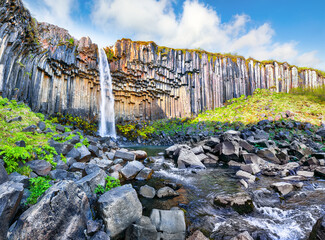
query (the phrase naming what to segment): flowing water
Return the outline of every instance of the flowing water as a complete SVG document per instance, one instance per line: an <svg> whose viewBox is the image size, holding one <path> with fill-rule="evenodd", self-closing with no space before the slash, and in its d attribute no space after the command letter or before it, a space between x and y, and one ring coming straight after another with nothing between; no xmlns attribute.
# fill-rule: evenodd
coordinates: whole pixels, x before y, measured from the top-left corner
<svg viewBox="0 0 325 240"><path fill-rule="evenodd" d="M108 136L113 137L111 138L116 138L115 120L114 105L114 96L112 90L112 80L110 72L110 68L108 63L106 54L104 50L100 48L99 53L99 58L100 78L101 94L100 117L99 135L103 137Z"/></svg>
<svg viewBox="0 0 325 240"><path fill-rule="evenodd" d="M318 218L324 214L325 200L325 182L321 180L305 181L302 189L294 192L290 197L284 200L280 198L278 194L268 190L270 185L276 181L281 181L271 177L267 177L259 176L259 181L248 191L254 202L255 209L252 213L241 215L230 208L219 207L213 204L213 199L218 195L238 193L244 191L235 178L235 170L220 167L203 170L182 170L172 167L167 170L157 170L154 174L152 179L147 182L139 183L135 183L135 188L139 188L142 185L147 184L158 189L168 183L178 184L180 196L174 198L164 199L155 198L151 199L139 198L145 208L144 214L149 215L152 208L169 209L174 206L182 207L186 212L187 220L190 226L188 230L193 230L198 229L211 233L210 237L213 239L223 239L246 230L256 239L281 240L300 240L307 239L312 228ZM157 156L156 161L164 161Z"/></svg>

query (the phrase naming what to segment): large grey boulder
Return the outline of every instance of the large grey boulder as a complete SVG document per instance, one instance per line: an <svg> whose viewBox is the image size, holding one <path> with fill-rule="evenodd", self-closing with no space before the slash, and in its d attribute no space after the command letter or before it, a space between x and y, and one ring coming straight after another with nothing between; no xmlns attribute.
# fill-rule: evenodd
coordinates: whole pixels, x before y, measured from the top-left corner
<svg viewBox="0 0 325 240"><path fill-rule="evenodd" d="M1 184L9 180L8 175L3 165L1 163L0 166L0 184Z"/></svg>
<svg viewBox="0 0 325 240"><path fill-rule="evenodd" d="M254 240L250 235L247 230L246 232L245 230L245 232L239 234L235 237L234 237L229 240Z"/></svg>
<svg viewBox="0 0 325 240"><path fill-rule="evenodd" d="M185 239L185 232L186 228L184 212L181 210L163 210L153 209L150 218L153 224L156 228L159 233L159 239L176 239L178 240Z"/></svg>
<svg viewBox="0 0 325 240"><path fill-rule="evenodd" d="M205 167L204 165L194 153L190 150L184 149L180 149L179 155L177 161L178 168L185 168L189 167L194 168L200 168L204 169Z"/></svg>
<svg viewBox="0 0 325 240"><path fill-rule="evenodd" d="M26 176L20 174L16 172L14 172L9 175L9 181L12 181L17 183L21 183L25 186L23 187L26 188L29 186L29 178Z"/></svg>
<svg viewBox="0 0 325 240"><path fill-rule="evenodd" d="M13 219L17 211L23 196L23 190L24 192L23 184L10 181L8 181L0 185L0 239L6 239L7 233L9 226L9 225Z"/></svg>
<svg viewBox="0 0 325 240"><path fill-rule="evenodd" d="M61 154L65 155L70 151L71 151L74 146L75 145L64 143L60 143L53 140L49 140L48 142L50 146L55 148L56 152L57 152L59 156Z"/></svg>
<svg viewBox="0 0 325 240"><path fill-rule="evenodd" d="M125 240L157 240L158 238L158 233L155 226L152 223L149 217L142 216L142 217L133 224L127 229Z"/></svg>
<svg viewBox="0 0 325 240"><path fill-rule="evenodd" d="M291 192L294 188L292 184L284 182L278 182L274 183L270 186L273 188L282 195L285 195Z"/></svg>
<svg viewBox="0 0 325 240"><path fill-rule="evenodd" d="M120 171L120 172L122 175L126 180L130 180L136 177L137 174L145 167L141 162L137 161L130 161L132 162L128 162Z"/></svg>
<svg viewBox="0 0 325 240"><path fill-rule="evenodd" d="M136 154L132 152L129 152L118 150L115 152L114 159L122 159L128 161L134 161L136 158Z"/></svg>
<svg viewBox="0 0 325 240"><path fill-rule="evenodd" d="M80 155L80 159L79 159L76 161L83 162L87 162L89 161L91 157L91 153L86 146L82 145L82 146L76 149L79 151Z"/></svg>
<svg viewBox="0 0 325 240"><path fill-rule="evenodd" d="M258 151L257 154L257 155L263 159L264 159L270 162L277 164L281 164L281 161L276 157L274 149L270 148L268 149L263 149Z"/></svg>
<svg viewBox="0 0 325 240"><path fill-rule="evenodd" d="M22 214L19 218L10 228L8 236L9 240L23 239L28 240L61 239L85 239L84 231L87 226L87 221L91 218L91 214L87 196L73 181L62 181L49 188L45 193L45 194L37 204L31 207Z"/></svg>
<svg viewBox="0 0 325 240"><path fill-rule="evenodd" d="M99 213L103 220L106 228L110 233L112 237L116 236L127 228L133 223L140 219L142 215L142 206L138 198L136 191L133 189L131 184L127 184L120 187L115 188L107 192L100 197L98 201L99 209Z"/></svg>
<svg viewBox="0 0 325 240"><path fill-rule="evenodd" d="M88 197L93 196L96 188L97 188L98 185L105 186L106 182L105 177L106 179L107 175L104 170L99 169L99 170L92 173L82 178L78 181L76 183L82 187L82 188L86 193Z"/></svg>
<svg viewBox="0 0 325 240"><path fill-rule="evenodd" d="M78 161L80 159L81 155L81 154L76 148L72 148L67 154L66 157L68 158L72 158Z"/></svg>
<svg viewBox="0 0 325 240"><path fill-rule="evenodd" d="M325 216L322 217L318 219L313 227L308 239L309 240L321 240L325 239Z"/></svg>
<svg viewBox="0 0 325 240"><path fill-rule="evenodd" d="M241 214L248 213L252 212L254 208L253 202L250 196L246 193L236 193L238 194L226 195L222 195L216 196L216 198L214 200L214 204L225 207L228 206L232 207L234 210Z"/></svg>
<svg viewBox="0 0 325 240"><path fill-rule="evenodd" d="M214 150L215 153L220 155L220 158L222 161L229 162L230 160L239 161L239 154L240 148L238 143L234 141L226 141L217 145Z"/></svg>
<svg viewBox="0 0 325 240"><path fill-rule="evenodd" d="M52 168L52 165L48 162L44 160L34 160L26 163L36 174L40 176L44 176L48 175Z"/></svg>

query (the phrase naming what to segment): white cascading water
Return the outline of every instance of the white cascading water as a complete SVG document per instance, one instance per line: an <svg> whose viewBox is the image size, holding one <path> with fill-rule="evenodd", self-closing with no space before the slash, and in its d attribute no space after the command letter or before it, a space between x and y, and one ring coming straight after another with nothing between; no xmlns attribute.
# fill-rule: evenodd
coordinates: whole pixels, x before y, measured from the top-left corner
<svg viewBox="0 0 325 240"><path fill-rule="evenodd" d="M113 137L111 138L116 138L115 120L114 103L114 96L112 90L112 80L110 72L110 69L105 51L102 49L100 49L99 53L99 57L100 63L99 61L100 75L101 96L100 117L99 135L103 137L108 136Z"/></svg>

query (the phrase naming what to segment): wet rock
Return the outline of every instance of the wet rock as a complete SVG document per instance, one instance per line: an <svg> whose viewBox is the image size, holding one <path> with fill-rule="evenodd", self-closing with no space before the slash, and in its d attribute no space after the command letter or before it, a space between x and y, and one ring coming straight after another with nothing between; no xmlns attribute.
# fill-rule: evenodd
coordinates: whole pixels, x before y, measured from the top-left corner
<svg viewBox="0 0 325 240"><path fill-rule="evenodd" d="M1 184L9 180L7 172L2 164L0 164L0 184Z"/></svg>
<svg viewBox="0 0 325 240"><path fill-rule="evenodd" d="M217 196L214 200L214 204L224 207L230 206L231 207L240 214L249 213L253 211L254 207L253 202L251 198L248 194L244 193L236 193L238 194L229 195L225 195Z"/></svg>
<svg viewBox="0 0 325 240"><path fill-rule="evenodd" d="M281 162L275 155L275 151L274 153L273 149L262 149L257 152L257 155L263 159L264 159L270 162L277 164L281 164Z"/></svg>
<svg viewBox="0 0 325 240"><path fill-rule="evenodd" d="M252 192L252 196L254 204L259 207L276 207L279 203L280 205L280 200L277 193L275 193L265 188L261 188Z"/></svg>
<svg viewBox="0 0 325 240"><path fill-rule="evenodd" d="M147 153L145 151L139 150L133 151L134 155L135 153L136 159L137 160L143 160L147 158Z"/></svg>
<svg viewBox="0 0 325 240"><path fill-rule="evenodd" d="M245 180L249 183L254 183L256 179L257 178L253 175L247 172L240 170L236 172L236 176Z"/></svg>
<svg viewBox="0 0 325 240"><path fill-rule="evenodd" d="M134 161L136 157L136 155L132 152L127 152L118 150L115 152L114 159L122 159L126 161Z"/></svg>
<svg viewBox="0 0 325 240"><path fill-rule="evenodd" d="M23 196L23 190L24 192L23 184L10 181L6 181L6 182L0 185L0 220L0 239L7 239L7 232L10 225L16 214Z"/></svg>
<svg viewBox="0 0 325 240"><path fill-rule="evenodd" d="M218 154L221 156L219 157L222 161L229 162L230 160L239 161L239 145L238 143L234 141L230 142L231 141L226 141L221 143L214 148L214 153Z"/></svg>
<svg viewBox="0 0 325 240"><path fill-rule="evenodd" d="M159 198L170 197L174 197L179 195L179 193L178 193L171 188L166 186L167 187L164 187L158 190L157 193L157 197Z"/></svg>
<svg viewBox="0 0 325 240"><path fill-rule="evenodd" d="M247 189L249 187L247 182L243 179L241 179L240 182L243 186L243 187Z"/></svg>
<svg viewBox="0 0 325 240"><path fill-rule="evenodd" d="M89 152L90 150L91 155L95 157L99 157L99 148L97 146L93 145L89 145L88 148Z"/></svg>
<svg viewBox="0 0 325 240"><path fill-rule="evenodd" d="M273 188L282 195L285 195L291 192L292 190L293 192L293 185L289 183L283 182L278 182L274 183L270 186Z"/></svg>
<svg viewBox="0 0 325 240"><path fill-rule="evenodd" d="M316 176L320 177L324 179L325 179L325 167L317 167L314 172Z"/></svg>
<svg viewBox="0 0 325 240"><path fill-rule="evenodd" d="M30 126L29 126L23 129L22 132L35 132L37 129L36 125L32 125Z"/></svg>
<svg viewBox="0 0 325 240"><path fill-rule="evenodd" d="M158 232L159 239L185 239L185 232L186 228L184 212L180 210L163 210L153 209L150 218L153 224L156 228L159 233Z"/></svg>
<svg viewBox="0 0 325 240"><path fill-rule="evenodd" d="M156 194L156 190L154 188L147 185L143 185L145 186L140 187L140 195L146 198L154 198Z"/></svg>
<svg viewBox="0 0 325 240"><path fill-rule="evenodd" d="M144 167L144 165L140 162L135 160L135 161L128 162L120 171L120 172L122 175L126 180L130 180L136 177L136 176Z"/></svg>
<svg viewBox="0 0 325 240"><path fill-rule="evenodd" d="M247 165L242 165L240 166L241 170L242 170L254 175L260 173L261 171L261 170L257 164L245 164Z"/></svg>
<svg viewBox="0 0 325 240"><path fill-rule="evenodd" d="M320 218L319 218L314 225L310 234L308 240L321 240L325 239L325 218L324 216Z"/></svg>
<svg viewBox="0 0 325 240"><path fill-rule="evenodd" d="M137 196L136 191L132 188L131 184L127 184L120 187L117 187L107 192L100 197L98 201L99 209L99 213L104 221L106 229L109 230L112 237L116 236L130 226L134 222L135 222L142 217L142 206Z"/></svg>
<svg viewBox="0 0 325 240"><path fill-rule="evenodd" d="M229 240L254 240L247 231L244 232L239 234L235 237L234 237Z"/></svg>
<svg viewBox="0 0 325 240"><path fill-rule="evenodd" d="M8 178L10 178L7 180L17 183L22 183L25 189L26 188L29 186L29 178L26 176L20 174L16 172L14 172L10 174ZM1 169L1 165L0 163L0 167ZM1 179L1 174L0 177Z"/></svg>
<svg viewBox="0 0 325 240"><path fill-rule="evenodd" d="M204 164L202 164L196 155L190 150L185 149L181 149L179 153L179 155L177 161L178 168L185 168L189 167L194 168L205 168Z"/></svg>
<svg viewBox="0 0 325 240"><path fill-rule="evenodd" d="M84 230L89 219L91 219L91 215L88 200L86 194L71 181L61 181L47 190L39 202L31 207L21 215L17 221L10 227L8 238L9 240L20 239L42 240L45 239L85 239Z"/></svg>
<svg viewBox="0 0 325 240"><path fill-rule="evenodd" d="M138 180L149 180L151 177L154 171L151 169L147 167L146 167L142 169L137 175L135 179Z"/></svg>
<svg viewBox="0 0 325 240"><path fill-rule="evenodd" d="M305 181L306 179L306 178L302 176L294 175L295 176L291 176L283 177L282 180L291 181Z"/></svg>
<svg viewBox="0 0 325 240"><path fill-rule="evenodd" d="M52 165L48 162L44 160L34 160L26 163L36 174L40 176L44 176L48 175L48 174L51 170L52 169Z"/></svg>
<svg viewBox="0 0 325 240"><path fill-rule="evenodd" d="M208 238L204 236L204 235L201 231L197 230L191 235L191 236L186 239L187 240L209 240Z"/></svg>
<svg viewBox="0 0 325 240"><path fill-rule="evenodd" d="M302 176L308 178L314 177L314 172L306 171L297 171L297 175L300 176Z"/></svg>
<svg viewBox="0 0 325 240"><path fill-rule="evenodd" d="M143 216L133 224L127 229L126 234L125 240L157 240L158 238L158 233L155 226L154 226L149 217Z"/></svg>
<svg viewBox="0 0 325 240"><path fill-rule="evenodd" d="M80 155L80 159L76 161L81 162L87 162L89 161L91 157L91 153L90 152L86 146L82 145L82 146L77 148L78 152L79 150Z"/></svg>

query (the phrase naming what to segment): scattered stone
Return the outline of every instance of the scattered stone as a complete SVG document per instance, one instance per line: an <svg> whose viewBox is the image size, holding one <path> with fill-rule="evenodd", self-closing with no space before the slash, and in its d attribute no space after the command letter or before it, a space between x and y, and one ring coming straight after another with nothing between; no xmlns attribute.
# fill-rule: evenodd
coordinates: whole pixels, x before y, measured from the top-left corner
<svg viewBox="0 0 325 240"><path fill-rule="evenodd" d="M25 141L22 140L20 141L15 142L15 145L19 147L26 147L26 145Z"/></svg>
<svg viewBox="0 0 325 240"><path fill-rule="evenodd" d="M30 125L32 126L29 126L23 129L22 132L35 132L37 129L38 128L34 125Z"/></svg>
<svg viewBox="0 0 325 240"><path fill-rule="evenodd" d="M65 131L65 127L61 125L56 125L56 131L64 133Z"/></svg>
<svg viewBox="0 0 325 240"><path fill-rule="evenodd" d="M6 181L6 182L0 185L0 235L0 239L7 239L7 233L9 226L9 225L14 218L17 211L19 207L21 200L23 196L23 190L24 192L23 184L10 181Z"/></svg>
<svg viewBox="0 0 325 240"><path fill-rule="evenodd" d="M106 182L105 177L106 179L107 175L104 171L100 169L100 170L94 172L82 178L78 181L75 183L78 184L82 188L89 198L93 196L96 188L97 188L98 185L105 186Z"/></svg>
<svg viewBox="0 0 325 240"><path fill-rule="evenodd" d="M254 183L256 179L257 178L253 175L247 172L240 170L236 172L236 176L245 180L249 183Z"/></svg>
<svg viewBox="0 0 325 240"><path fill-rule="evenodd" d="M196 230L191 236L186 239L187 240L209 240L209 238L205 237L203 233L199 230Z"/></svg>
<svg viewBox="0 0 325 240"><path fill-rule="evenodd" d="M41 131L44 131L46 127L46 124L44 122L40 121L40 123L39 121L37 125L38 127Z"/></svg>
<svg viewBox="0 0 325 240"><path fill-rule="evenodd" d="M14 172L10 174L8 178L10 178L7 180L17 183L22 183L24 188L27 188L29 185L29 178L26 176L20 174L16 172ZM1 166L3 165L0 165L0 181L2 176L3 177L5 175L2 175L1 170Z"/></svg>
<svg viewBox="0 0 325 240"><path fill-rule="evenodd" d="M268 149L263 149L258 151L257 154L260 157L266 160L276 164L281 164L281 162L275 155L274 150L273 152L270 148Z"/></svg>
<svg viewBox="0 0 325 240"><path fill-rule="evenodd" d="M196 155L190 150L184 149L180 149L179 155L177 161L178 168L185 168L189 167L194 168L205 168L204 164L202 164Z"/></svg>
<svg viewBox="0 0 325 240"><path fill-rule="evenodd" d="M99 153L99 148L97 146L93 145L89 145L88 148L89 152L90 150L91 155L95 157L99 157L100 156Z"/></svg>
<svg viewBox="0 0 325 240"><path fill-rule="evenodd" d="M81 154L77 149L73 147L66 155L66 158L72 158L76 160L77 161L80 159L81 155Z"/></svg>
<svg viewBox="0 0 325 240"><path fill-rule="evenodd" d="M261 171L261 170L257 164L253 164L254 163L250 164L242 165L240 166L241 170L245 171L251 174L255 174L253 175L260 173Z"/></svg>
<svg viewBox="0 0 325 240"><path fill-rule="evenodd" d="M289 183L283 182L278 182L274 183L270 186L273 188L282 195L285 195L291 192L292 190L293 192L293 185Z"/></svg>
<svg viewBox="0 0 325 240"><path fill-rule="evenodd" d="M125 240L133 240L137 239L146 240L155 240L159 239L158 236L158 234L156 228L151 221L149 217L143 216L142 217L129 227L126 232Z"/></svg>
<svg viewBox="0 0 325 240"><path fill-rule="evenodd" d="M214 149L214 153L219 154L222 161L229 162L230 160L239 161L239 145L237 142L233 141L226 141L217 145Z"/></svg>
<svg viewBox="0 0 325 240"><path fill-rule="evenodd" d="M243 186L243 187L247 189L249 187L247 182L243 179L241 179L240 182Z"/></svg>
<svg viewBox="0 0 325 240"><path fill-rule="evenodd" d="M179 193L175 191L171 188L166 186L167 187L164 187L158 190L157 192L157 196L158 198L169 197L174 197L179 195Z"/></svg>
<svg viewBox="0 0 325 240"><path fill-rule="evenodd" d="M99 207L99 213L104 221L106 229L110 232L111 236L114 237L129 227L132 223L136 221L142 217L142 206L137 196L136 191L132 188L131 184L127 184L120 187L117 187L105 193L100 197L98 201Z"/></svg>
<svg viewBox="0 0 325 240"><path fill-rule="evenodd" d="M91 157L91 153L90 152L86 146L82 145L82 146L77 148L78 152L79 150L80 155L80 159L76 161L81 162L87 162L89 161Z"/></svg>
<svg viewBox="0 0 325 240"><path fill-rule="evenodd" d="M136 177L136 176L144 167L144 165L140 162L135 160L135 161L128 162L120 171L120 172L122 175L126 180L130 180Z"/></svg>
<svg viewBox="0 0 325 240"><path fill-rule="evenodd" d="M136 157L135 153L131 152L127 152L119 150L118 150L115 152L114 159L119 159L119 158L124 160L127 161L133 161L137 158Z"/></svg>
<svg viewBox="0 0 325 240"><path fill-rule="evenodd" d="M138 180L149 180L151 177L154 171L151 169L147 167L146 167L142 169L137 175L135 179Z"/></svg>
<svg viewBox="0 0 325 240"><path fill-rule="evenodd" d="M2 164L0 164L0 184L1 184L9 180L7 172Z"/></svg>
<svg viewBox="0 0 325 240"><path fill-rule="evenodd" d="M137 160L143 160L147 158L147 153L145 151L139 150L133 151L134 155L135 153L136 159Z"/></svg>
<svg viewBox="0 0 325 240"><path fill-rule="evenodd" d="M53 140L50 140L48 141L50 146L55 148L55 149L59 156L60 155L62 154L62 155L66 156L68 152L69 152L75 147L72 144L62 143L57 142Z"/></svg>
<svg viewBox="0 0 325 240"><path fill-rule="evenodd" d="M86 166L85 163L77 162L76 162L72 164L69 170L73 172L78 171L82 171L84 170Z"/></svg>
<svg viewBox="0 0 325 240"><path fill-rule="evenodd" d="M22 117L21 116L17 116L19 117L16 117L12 119L7 120L7 123L10 123L18 121L22 121Z"/></svg>
<svg viewBox="0 0 325 240"><path fill-rule="evenodd" d="M154 198L154 197L156 194L156 190L154 188L147 185L143 185L145 186L140 187L140 195L146 198Z"/></svg>
<svg viewBox="0 0 325 240"><path fill-rule="evenodd" d="M21 239L84 239L84 229L86 229L87 221L91 219L91 212L86 194L71 181L61 181L53 186L45 192L45 194L38 203L32 206L22 214L19 218L10 228L8 236L8 240Z"/></svg>
<svg viewBox="0 0 325 240"><path fill-rule="evenodd" d="M214 204L224 207L229 206L231 207L240 214L249 213L253 211L254 207L253 202L250 196L246 193L236 193L238 194L227 195L217 196L214 200Z"/></svg>
<svg viewBox="0 0 325 240"><path fill-rule="evenodd" d="M235 237L234 237L229 240L254 240L247 231L244 232L239 234Z"/></svg>
<svg viewBox="0 0 325 240"><path fill-rule="evenodd" d="M150 218L153 224L156 228L159 233L159 239L185 239L185 232L186 228L184 212L181 210L163 210L153 209Z"/></svg>
<svg viewBox="0 0 325 240"><path fill-rule="evenodd" d="M314 177L314 172L306 171L297 171L297 175L300 176L302 176L308 178Z"/></svg>
<svg viewBox="0 0 325 240"><path fill-rule="evenodd" d="M88 220L87 223L87 234L88 236L92 236L101 229L101 227L102 223L95 221L91 219L92 220Z"/></svg>
<svg viewBox="0 0 325 240"><path fill-rule="evenodd" d="M42 176L47 176L50 171L51 171L52 167L52 165L48 162L44 160L34 160L26 163L37 175Z"/></svg>

